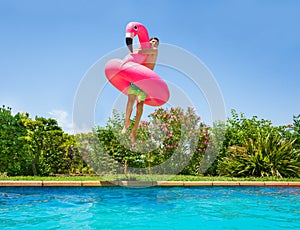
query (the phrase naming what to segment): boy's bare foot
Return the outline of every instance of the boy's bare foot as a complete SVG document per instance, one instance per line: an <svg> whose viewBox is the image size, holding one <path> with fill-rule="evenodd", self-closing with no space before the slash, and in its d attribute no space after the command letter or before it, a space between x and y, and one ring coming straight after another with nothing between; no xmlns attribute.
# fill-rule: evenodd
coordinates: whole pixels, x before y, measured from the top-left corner
<svg viewBox="0 0 300 230"><path fill-rule="evenodd" d="M128 129L124 126L121 132L121 134L125 134L127 130Z"/></svg>
<svg viewBox="0 0 300 230"><path fill-rule="evenodd" d="M128 128L129 128L129 124L125 124L127 123L125 122L124 126L121 132L123 134L125 134Z"/></svg>
<svg viewBox="0 0 300 230"><path fill-rule="evenodd" d="M135 142L136 138L136 135L133 133L131 133L129 138L130 138L131 143L132 142Z"/></svg>

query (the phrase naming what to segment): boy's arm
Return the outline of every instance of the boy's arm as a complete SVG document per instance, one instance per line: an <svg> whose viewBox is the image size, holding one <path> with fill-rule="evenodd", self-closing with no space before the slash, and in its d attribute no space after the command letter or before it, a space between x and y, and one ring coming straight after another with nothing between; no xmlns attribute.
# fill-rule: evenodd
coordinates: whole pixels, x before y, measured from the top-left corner
<svg viewBox="0 0 300 230"><path fill-rule="evenodd" d="M157 53L157 49L155 48L146 48L144 49L138 49L137 48L136 53L141 54L156 54Z"/></svg>

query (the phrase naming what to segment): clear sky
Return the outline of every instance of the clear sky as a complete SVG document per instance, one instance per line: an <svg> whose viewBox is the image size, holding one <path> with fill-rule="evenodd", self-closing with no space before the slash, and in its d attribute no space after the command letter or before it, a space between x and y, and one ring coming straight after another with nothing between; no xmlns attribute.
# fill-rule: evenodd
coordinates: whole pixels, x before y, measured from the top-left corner
<svg viewBox="0 0 300 230"><path fill-rule="evenodd" d="M226 109L226 113L228 117L232 108L248 117L258 116L258 118L271 120L274 125L292 124L293 115L300 115L300 32L299 28L300 16L300 1L294 0L233 0L191 1L156 0L146 1L47 0L0 0L0 86L0 104L11 107L13 112L26 111L32 116L54 117L67 132L72 128L72 116L74 100L78 87L88 70L100 59L112 51L125 46L125 27L129 21L139 21L147 27L150 35L159 37L161 42L181 47L199 58L212 73L221 91ZM96 123L104 122L111 109L105 104L106 98L102 98L96 107ZM197 112L205 122L209 123L205 101L197 100ZM174 83L188 88L183 89L186 95L193 98L193 88L189 88L187 79L183 78ZM116 97L115 89L109 84L106 88L109 96ZM166 74L161 67L154 70L160 75ZM105 78L104 72L99 72L99 78ZM143 115L146 116L151 112L148 107Z"/></svg>

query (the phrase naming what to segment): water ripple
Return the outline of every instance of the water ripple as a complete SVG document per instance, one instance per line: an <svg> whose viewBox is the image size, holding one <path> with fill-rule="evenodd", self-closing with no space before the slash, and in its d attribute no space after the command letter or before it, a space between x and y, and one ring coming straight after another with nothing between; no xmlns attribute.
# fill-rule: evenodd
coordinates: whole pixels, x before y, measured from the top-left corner
<svg viewBox="0 0 300 230"><path fill-rule="evenodd" d="M9 229L92 229L186 229L187 225L191 229L241 229L245 226L252 229L268 229L272 225L272 229L295 228L300 228L300 188L262 187L167 187L163 188L155 187L148 188L100 187L93 188L89 187L76 187L72 188L54 187L31 188L27 187L1 187L0 192L0 229Z"/></svg>

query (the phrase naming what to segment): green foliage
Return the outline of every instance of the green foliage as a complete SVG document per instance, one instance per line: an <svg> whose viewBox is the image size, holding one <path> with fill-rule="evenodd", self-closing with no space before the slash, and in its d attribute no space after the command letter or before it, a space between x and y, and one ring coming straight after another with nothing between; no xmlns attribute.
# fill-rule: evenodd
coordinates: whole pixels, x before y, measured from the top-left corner
<svg viewBox="0 0 300 230"><path fill-rule="evenodd" d="M58 125L56 120L39 117L36 117L35 120L31 119L27 113L19 113L13 116L10 108L3 107L0 111L0 158L1 162L0 167L0 173L6 172L8 176L15 175L45 175L61 173L68 173L76 170L77 165L83 164L83 161L76 148L74 137L64 133Z"/></svg>
<svg viewBox="0 0 300 230"><path fill-rule="evenodd" d="M242 176L244 177L255 176L263 177L268 176L289 177L296 176L300 177L300 161L299 148L296 147L295 143L296 139L292 139L290 134L285 128L272 126L270 121L264 120L258 120L256 116L247 120L242 113L240 118L235 111L232 111L233 118L228 120L226 131L225 139L222 150L217 162L217 172L219 175Z"/></svg>
<svg viewBox="0 0 300 230"><path fill-rule="evenodd" d="M296 139L295 140L295 148L300 149L300 114L297 116L293 116L293 125L290 127L288 124L288 128L291 128L292 135L292 138Z"/></svg>
<svg viewBox="0 0 300 230"><path fill-rule="evenodd" d="M242 112L239 116L235 110L232 110L232 118L228 120L226 130L225 138L223 146L224 146L224 150L226 151L228 146L237 145L241 144L242 143L246 140L251 138L252 139L256 140L259 135L262 134L266 133L271 132L275 129L272 125L271 121L263 119L262 120L258 120L257 116L253 116L251 119L247 119Z"/></svg>
<svg viewBox="0 0 300 230"><path fill-rule="evenodd" d="M26 128L27 132L26 136L23 137L26 142L26 146L32 160L31 164L32 166L32 171L33 175L48 175L52 173L57 173L58 170L54 170L60 168L61 168L61 159L63 159L63 150L62 146L63 142L63 133L61 128L57 124L56 120L52 119L48 119L39 117L36 117L35 121L29 118L23 119L23 123Z"/></svg>
<svg viewBox="0 0 300 230"><path fill-rule="evenodd" d="M97 153L94 151L88 151L89 153L106 155L110 156L112 160L119 163L116 171L120 171L120 165L123 165L123 171L125 174L130 171L132 173L162 173L171 174L175 173L190 174L198 174L199 165L209 143L209 136L208 127L204 124L200 122L200 117L196 115L194 110L189 107L185 113L182 108L172 108L168 110L160 108L153 113L149 115L149 121L142 121L137 132L137 142L131 143L129 139L129 132L124 135L121 132L123 125L124 116L120 116L115 110L112 117L105 128L97 127L94 133L99 137L99 147ZM100 165L103 158L96 158L89 154L90 167L99 168L94 165ZM95 159L99 159L95 163Z"/></svg>
<svg viewBox="0 0 300 230"><path fill-rule="evenodd" d="M83 157L84 161L88 164L90 169L87 171L90 173L95 172L99 175L104 175L109 174L111 175L117 173L118 164L106 153L105 149L101 146L98 135L96 131L93 131L95 132L77 134L75 137L77 142L78 150L81 154ZM102 133L103 130L98 130L100 136L104 136L106 140L106 133Z"/></svg>
<svg viewBox="0 0 300 230"><path fill-rule="evenodd" d="M233 109L231 112L232 117L227 119L224 130L225 130L223 142L218 155L216 159L213 163L211 167L207 170L206 174L213 175L218 175L218 168L221 168L220 164L224 157L228 157L232 154L227 150L231 146L240 146L247 140L251 139L256 140L259 131L263 133L268 132L273 128L270 121L264 119L260 120L255 116L248 120L243 113L239 114Z"/></svg>
<svg viewBox="0 0 300 230"><path fill-rule="evenodd" d="M278 177L300 177L300 149L295 149L293 145L294 141L292 140L283 140L281 136L277 133L274 132L265 134L259 133L256 140L250 139L241 146L230 146L228 150L231 154L229 157L225 157L220 165L220 175L223 175L239 177L247 177L251 176L256 177L267 177L271 176Z"/></svg>
<svg viewBox="0 0 300 230"><path fill-rule="evenodd" d="M214 121L213 126L209 128L210 133L209 144L204 156L199 167L199 173L203 175L218 175L216 174L218 163L220 160L220 152L222 152L225 138L226 130L226 125L224 122L220 121Z"/></svg>
<svg viewBox="0 0 300 230"><path fill-rule="evenodd" d="M192 107L188 107L186 112L181 108L178 107L167 110L161 108L157 110L152 114L150 114L150 120L158 129L163 131L163 136L160 136L156 139L162 141L161 145L162 157L163 155L162 161L166 161L167 159L171 159L170 168L180 169L180 174L191 175L195 175L199 174L200 163L206 151L209 144L209 136L210 138L209 128L204 123L200 122L200 118Z"/></svg>
<svg viewBox="0 0 300 230"><path fill-rule="evenodd" d="M30 170L30 157L26 154L26 150L24 147L24 140L21 139L26 133L26 129L22 123L22 119L28 116L28 114L23 114L19 113L15 115L12 114L11 109L4 106L0 110L0 173L7 173L7 175L20 175L21 171L24 175L28 175Z"/></svg>
<svg viewBox="0 0 300 230"><path fill-rule="evenodd" d="M232 111L232 118L228 118L226 124L220 123L214 123L213 127L207 127L195 113L194 108L187 108L186 112L182 108L160 109L149 115L149 121L142 121L137 132L137 140L133 144L129 138L129 131L125 134L120 133L123 127L124 116L114 111L113 116L104 127L94 127L94 132L71 135L64 133L55 120L41 117L31 119L27 113L18 113L13 115L10 108L3 106L0 110L0 175L15 176L35 175L40 176L55 174L76 174L80 173L89 174L95 173L103 175L122 174L138 175L157 174L173 174L196 175L203 174L216 176L221 175L240 177L300 177L300 115L293 117L293 123L284 126L274 127L269 120L260 120L255 116L249 119L233 110ZM133 124L134 119L131 123L131 129Z"/></svg>

